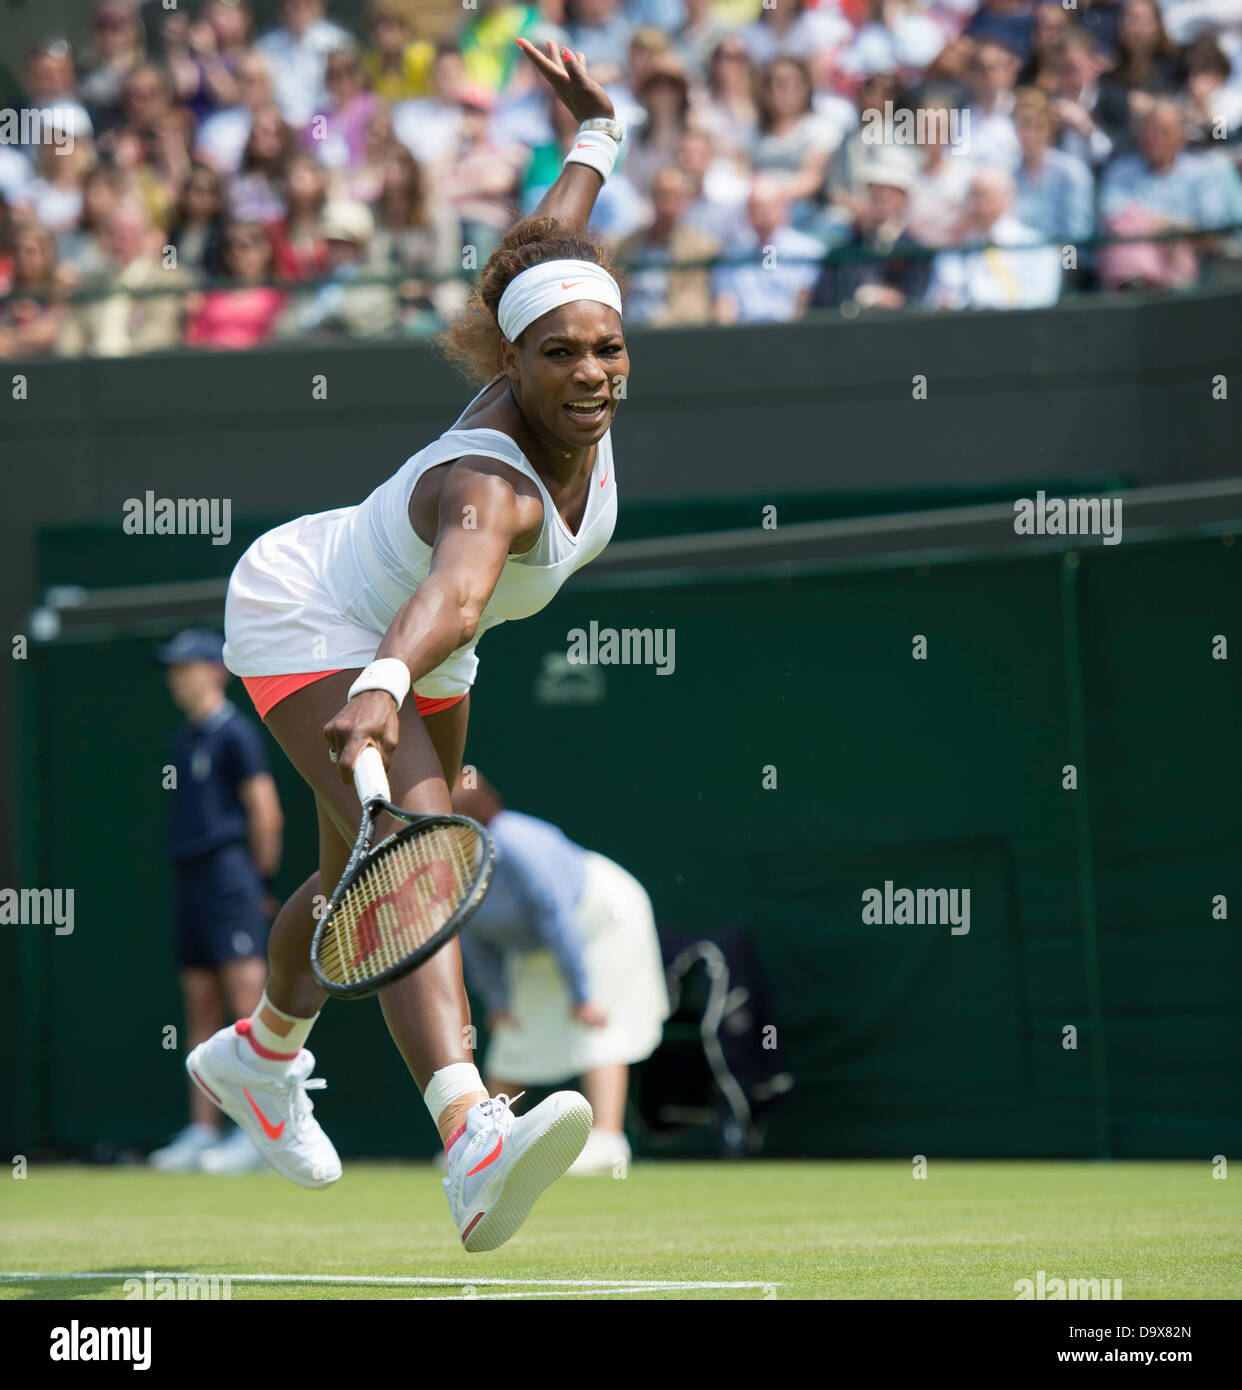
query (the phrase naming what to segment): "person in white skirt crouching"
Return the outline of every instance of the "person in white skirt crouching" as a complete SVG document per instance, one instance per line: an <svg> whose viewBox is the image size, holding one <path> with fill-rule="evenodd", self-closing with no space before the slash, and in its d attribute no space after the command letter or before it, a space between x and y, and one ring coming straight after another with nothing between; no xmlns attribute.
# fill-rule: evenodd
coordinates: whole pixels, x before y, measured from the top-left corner
<svg viewBox="0 0 1242 1390"><path fill-rule="evenodd" d="M651 902L642 884L619 864L577 844L551 823L505 807L493 787L475 769L466 767L453 790L454 810L486 824L496 847L495 868L489 892L462 932L461 945L467 979L484 1001L490 1041L484 1064L484 1080L491 1094L578 1077L596 1118L591 1136L569 1173L624 1175L631 1154L623 1126L629 1066L650 1056L660 1042L670 1005Z"/></svg>

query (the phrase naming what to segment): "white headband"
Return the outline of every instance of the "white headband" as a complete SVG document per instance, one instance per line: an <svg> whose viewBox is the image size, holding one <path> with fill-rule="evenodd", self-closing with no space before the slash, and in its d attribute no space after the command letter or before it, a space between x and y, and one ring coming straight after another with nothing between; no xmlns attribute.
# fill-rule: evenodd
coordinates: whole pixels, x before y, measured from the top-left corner
<svg viewBox="0 0 1242 1390"><path fill-rule="evenodd" d="M582 300L591 300L609 305L621 315L622 305L619 287L612 275L595 263L572 259L558 259L533 266L519 273L507 286L500 299L497 314L502 333L512 343L533 320L567 303Z"/></svg>

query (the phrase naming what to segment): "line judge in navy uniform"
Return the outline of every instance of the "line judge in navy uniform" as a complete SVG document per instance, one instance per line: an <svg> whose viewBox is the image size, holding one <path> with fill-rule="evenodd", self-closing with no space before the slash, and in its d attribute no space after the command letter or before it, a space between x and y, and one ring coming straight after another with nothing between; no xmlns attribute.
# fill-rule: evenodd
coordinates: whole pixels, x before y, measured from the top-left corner
<svg viewBox="0 0 1242 1390"><path fill-rule="evenodd" d="M214 633L190 628L156 651L156 660L164 666L172 702L187 715L169 753L175 771L166 846L175 877L175 956L184 995L187 1031L186 1052L219 1030L227 1019L247 1018L259 1004L266 977L266 940L272 905L269 885L280 860L283 816L257 728L233 706L224 693L231 676L222 661L223 638ZM242 1172L264 1163L240 1128L221 1139L219 1110L191 1085L191 1123L148 1160L163 1170L196 1169L219 1173Z"/></svg>

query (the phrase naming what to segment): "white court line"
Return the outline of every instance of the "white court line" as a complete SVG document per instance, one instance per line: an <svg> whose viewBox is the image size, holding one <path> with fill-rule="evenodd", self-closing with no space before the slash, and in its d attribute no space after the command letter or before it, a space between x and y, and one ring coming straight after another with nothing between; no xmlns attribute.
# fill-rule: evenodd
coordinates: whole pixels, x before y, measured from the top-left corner
<svg viewBox="0 0 1242 1390"><path fill-rule="evenodd" d="M566 1288L605 1293L621 1291L715 1289L763 1289L783 1286L772 1281L716 1281L597 1279L571 1279L552 1277L541 1279L502 1279L423 1276L227 1273L217 1271L196 1273L128 1270L112 1272L59 1272L0 1271L0 1281L126 1280L131 1278L178 1279L226 1278L237 1283L287 1283L329 1285L421 1286Z"/></svg>

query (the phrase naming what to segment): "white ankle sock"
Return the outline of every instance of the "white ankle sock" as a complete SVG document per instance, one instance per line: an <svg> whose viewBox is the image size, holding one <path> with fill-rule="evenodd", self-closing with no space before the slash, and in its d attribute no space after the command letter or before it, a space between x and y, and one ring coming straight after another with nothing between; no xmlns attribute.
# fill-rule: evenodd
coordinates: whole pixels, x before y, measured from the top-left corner
<svg viewBox="0 0 1242 1390"><path fill-rule="evenodd" d="M298 1018L283 1012L272 1004L265 991L251 1018L239 1020L234 1027L238 1037L239 1054L247 1065L257 1070L282 1075L296 1057L305 1043L319 1014L306 1018Z"/></svg>

